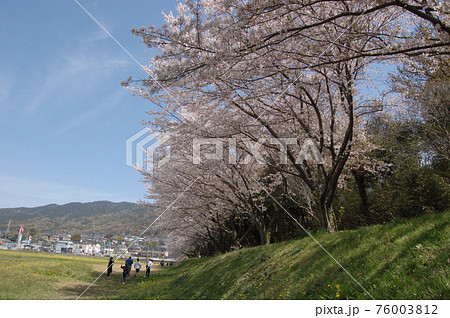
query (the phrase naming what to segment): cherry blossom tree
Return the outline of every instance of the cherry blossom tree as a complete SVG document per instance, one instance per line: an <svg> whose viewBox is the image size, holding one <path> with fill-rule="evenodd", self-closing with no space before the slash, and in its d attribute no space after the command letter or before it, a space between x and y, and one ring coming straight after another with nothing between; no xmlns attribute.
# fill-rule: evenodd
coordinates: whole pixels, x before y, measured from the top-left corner
<svg viewBox="0 0 450 318"><path fill-rule="evenodd" d="M365 136L364 122L371 113L382 111L383 105L368 104L361 100L356 84L365 77L368 66L375 62L404 61L412 56L446 54L449 41L448 4L444 1L342 1L204 0L186 2L177 6L177 14L165 14L166 24L158 29L152 26L132 30L149 47L160 49L161 53L152 59L147 69L152 78L140 80L129 79L122 84L133 92L160 106L161 110L148 113L152 116L149 126L161 132L171 133L175 151L169 165L146 177L147 184L161 206L168 205L195 180L185 196L179 199L165 224L173 232L213 239L212 230L232 231L224 225L225 220L244 212L260 229L261 237L268 222L257 221L266 209L261 192L272 193L284 182L301 187L284 193L304 208L320 227L335 231L332 204L343 172L356 170L366 160L366 167L372 164L366 154L373 147ZM236 157L233 165L222 161L194 164L192 160L192 141L196 138L236 139L244 142L228 152ZM298 157L306 140L313 140L324 160L319 162ZM260 145L260 155L250 166L246 160L248 153L255 154L256 144Z"/></svg>

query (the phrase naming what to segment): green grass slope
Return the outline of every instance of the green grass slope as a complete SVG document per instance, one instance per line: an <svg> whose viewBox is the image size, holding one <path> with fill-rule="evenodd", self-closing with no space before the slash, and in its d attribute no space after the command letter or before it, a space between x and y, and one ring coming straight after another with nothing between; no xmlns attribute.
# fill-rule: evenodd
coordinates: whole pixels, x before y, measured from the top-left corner
<svg viewBox="0 0 450 318"><path fill-rule="evenodd" d="M153 273L149 279L142 277L130 277L126 284L104 298L129 299L372 299L329 255L327 255L311 238L307 237L302 239L252 248L244 248L238 251L212 257L186 260L175 266L167 267ZM395 221L387 224L367 227L352 231L344 231L332 234L326 233L317 233L313 235L375 299L448 299L450 295L449 290L449 220L450 212L440 214L428 215L416 219Z"/></svg>

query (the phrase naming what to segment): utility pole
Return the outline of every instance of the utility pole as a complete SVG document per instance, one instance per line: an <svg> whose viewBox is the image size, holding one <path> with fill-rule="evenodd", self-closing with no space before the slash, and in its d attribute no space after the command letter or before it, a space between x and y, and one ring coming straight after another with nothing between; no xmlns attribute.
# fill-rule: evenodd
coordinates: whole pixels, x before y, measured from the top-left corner
<svg viewBox="0 0 450 318"><path fill-rule="evenodd" d="M11 218L8 223L8 224L4 237L6 239L8 233L9 233L10 230Z"/></svg>

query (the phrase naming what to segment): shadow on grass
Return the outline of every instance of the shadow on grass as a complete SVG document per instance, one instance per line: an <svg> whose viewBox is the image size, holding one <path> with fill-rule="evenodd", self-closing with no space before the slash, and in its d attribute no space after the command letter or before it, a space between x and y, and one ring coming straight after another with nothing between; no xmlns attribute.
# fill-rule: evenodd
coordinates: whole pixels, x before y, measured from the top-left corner
<svg viewBox="0 0 450 318"><path fill-rule="evenodd" d="M69 286L65 286L59 289L60 294L62 299L77 299L84 291L84 293L80 299L86 300L87 299L106 299L113 298L117 292L120 287L122 287L122 273L113 273L109 278L104 274L100 276L103 272L96 271L92 271L90 276L91 276L92 281L90 282L73 284ZM97 277L99 277L97 281L93 283Z"/></svg>

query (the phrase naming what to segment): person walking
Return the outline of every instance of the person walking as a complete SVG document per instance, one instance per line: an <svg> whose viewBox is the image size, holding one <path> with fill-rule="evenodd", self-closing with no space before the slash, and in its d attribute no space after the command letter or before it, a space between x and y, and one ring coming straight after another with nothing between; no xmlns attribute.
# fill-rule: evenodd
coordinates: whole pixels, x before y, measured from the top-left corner
<svg viewBox="0 0 450 318"><path fill-rule="evenodd" d="M146 277L149 277L152 265L153 264L151 260L149 259L147 259L146 266Z"/></svg>
<svg viewBox="0 0 450 318"><path fill-rule="evenodd" d="M122 284L125 284L126 279L128 275L129 275L127 262L125 262L125 264L120 267L123 269L123 279Z"/></svg>
<svg viewBox="0 0 450 318"><path fill-rule="evenodd" d="M128 268L128 277L130 273L131 273L133 261L131 257L131 255L126 261L126 265Z"/></svg>
<svg viewBox="0 0 450 318"><path fill-rule="evenodd" d="M136 277L139 272L141 267L140 261L139 263L139 258L137 258L137 260L134 266L135 266L135 270L136 270L135 275Z"/></svg>
<svg viewBox="0 0 450 318"><path fill-rule="evenodd" d="M110 257L107 269L107 277L109 278L112 272L112 270L114 262L113 257Z"/></svg>

